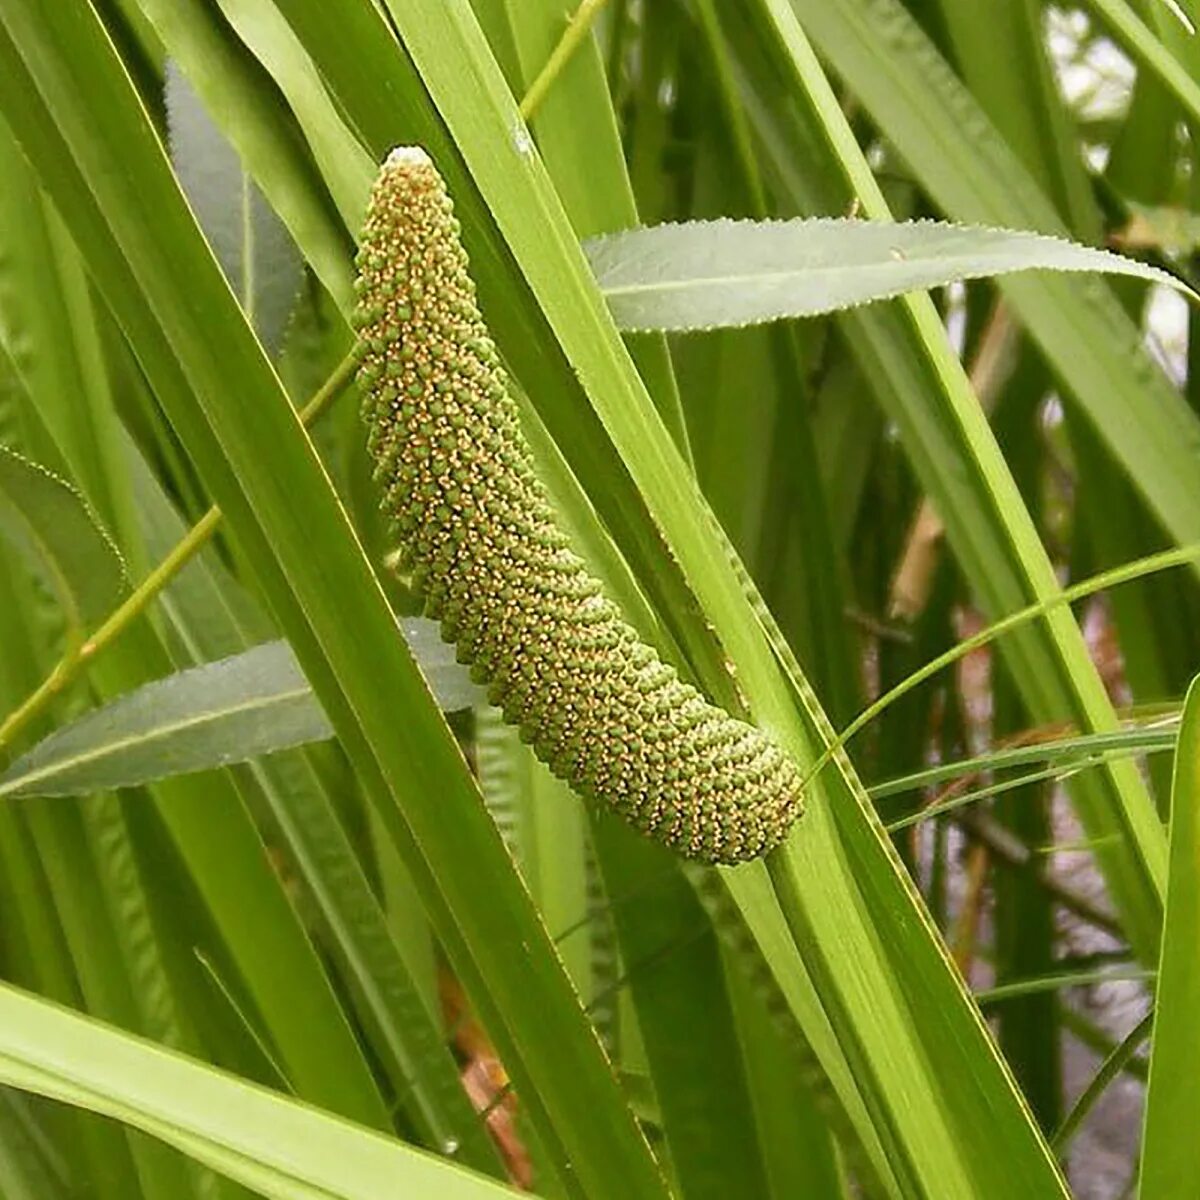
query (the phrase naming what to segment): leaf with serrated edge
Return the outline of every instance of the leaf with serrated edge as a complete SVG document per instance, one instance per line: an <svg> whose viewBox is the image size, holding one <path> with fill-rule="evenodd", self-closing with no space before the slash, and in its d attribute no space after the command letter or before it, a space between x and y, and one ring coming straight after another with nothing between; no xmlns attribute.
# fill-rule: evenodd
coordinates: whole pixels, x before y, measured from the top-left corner
<svg viewBox="0 0 1200 1200"><path fill-rule="evenodd" d="M1033 269L1123 274L1170 286L1196 298L1186 284L1163 270L1112 253L1040 234L929 221L899 223L834 218L779 221L715 220L661 225L599 237L585 243L586 253L617 322L623 329L684 331L751 325L785 318L820 315L961 280Z"/></svg>
<svg viewBox="0 0 1200 1200"><path fill-rule="evenodd" d="M291 747L332 737L334 732L286 642L273 641L220 661L187 670L144 686L54 732L14 763L0 779L0 796L69 795L138 784L173 775L215 768ZM403 629L439 703L446 709L465 708L480 701L482 694L437 635L434 623L418 618L405 619Z"/></svg>
<svg viewBox="0 0 1200 1200"><path fill-rule="evenodd" d="M126 584L125 566L119 551L79 492L53 473L4 447L0 447L0 531L9 535L18 547L31 558L37 569L48 571L50 582L64 607L85 629L95 626L112 610Z"/></svg>

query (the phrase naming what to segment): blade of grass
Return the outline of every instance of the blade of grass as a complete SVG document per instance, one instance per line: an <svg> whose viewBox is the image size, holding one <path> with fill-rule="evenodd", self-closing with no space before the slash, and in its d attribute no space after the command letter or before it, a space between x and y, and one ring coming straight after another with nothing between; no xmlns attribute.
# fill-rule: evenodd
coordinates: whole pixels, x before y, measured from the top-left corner
<svg viewBox="0 0 1200 1200"><path fill-rule="evenodd" d="M1200 999L1200 972L1197 955L1200 927L1200 682L1193 683L1185 703L1174 770L1170 830L1170 872L1156 1002L1139 1187L1140 1197L1166 1196L1188 1187L1200 1168L1200 1150L1188 1130L1187 1114L1196 1111L1198 1069L1193 1017Z"/></svg>
<svg viewBox="0 0 1200 1200"><path fill-rule="evenodd" d="M135 1126L270 1197L280 1200L372 1200L382 1194L437 1195L452 1200L489 1200L516 1194L510 1189L370 1131L309 1108L5 986L0 988L0 1076L9 1084L98 1112Z"/></svg>
<svg viewBox="0 0 1200 1200"><path fill-rule="evenodd" d="M1056 1130L1051 1140L1056 1152L1065 1153L1075 1135L1103 1093L1118 1075L1127 1068L1139 1048L1150 1034L1154 1016L1152 1009L1135 1026L1125 1038L1113 1048L1103 1061L1101 1066Z"/></svg>
<svg viewBox="0 0 1200 1200"><path fill-rule="evenodd" d="M1173 567L1192 563L1200 559L1200 542L1192 545L1165 551L1116 567L1066 588L1057 593L997 621L925 664L863 710L839 735L835 743L828 748L813 770L814 776L852 738L895 701L948 666L999 637L1074 601L1123 583Z"/></svg>

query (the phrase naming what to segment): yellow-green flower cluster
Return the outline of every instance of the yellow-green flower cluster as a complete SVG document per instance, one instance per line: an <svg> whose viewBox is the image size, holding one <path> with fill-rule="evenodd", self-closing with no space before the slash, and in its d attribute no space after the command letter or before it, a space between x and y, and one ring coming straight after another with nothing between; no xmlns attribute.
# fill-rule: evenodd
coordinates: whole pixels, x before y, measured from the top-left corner
<svg viewBox="0 0 1200 1200"><path fill-rule="evenodd" d="M792 761L762 732L711 705L638 637L571 549L537 477L499 359L478 308L451 201L431 159L417 147L393 150L374 186L359 252L359 328L364 350L359 375L375 473L427 609L498 706L549 767L581 794L609 806L645 833L689 857L729 864L763 854L781 840L801 808L799 773Z"/></svg>

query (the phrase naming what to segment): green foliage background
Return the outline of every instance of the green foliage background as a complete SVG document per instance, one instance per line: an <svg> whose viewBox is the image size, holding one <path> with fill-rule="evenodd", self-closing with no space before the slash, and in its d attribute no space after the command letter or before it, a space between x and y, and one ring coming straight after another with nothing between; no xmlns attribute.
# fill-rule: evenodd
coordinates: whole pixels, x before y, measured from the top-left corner
<svg viewBox="0 0 1200 1200"><path fill-rule="evenodd" d="M1199 666L1200 388L1187 348L1166 368L1148 348L1143 281L1028 272L776 325L685 334L621 333L580 242L640 224L719 217L941 217L1127 248L1190 279L1195 257L1193 126L1200 117L1200 59L1188 2L1100 0L1071 15L1034 0L608 0L567 17L551 0L79 0L4 0L0 17L0 475L8 540L0 541L0 698L3 765L91 707L177 672L285 638L280 680L304 675L300 732L255 742L227 704L194 743L222 768L181 774L144 738L139 774L82 776L67 796L0 796L0 1197L485 1196L523 1184L546 1196L1053 1196L1094 1186L1071 1142L1114 1077L1149 1078L1144 1151L1123 1165L1144 1196L1184 1195L1194 1177L1196 888L1197 701L1181 702ZM769 729L806 769L828 754L791 838L765 861L730 870L688 866L574 799L485 708L443 715L422 674L449 668L396 619L415 610L376 510L349 378L354 244L376 162L405 142L427 147L454 195L482 304L515 382L538 463L577 542L640 631L719 703ZM833 741L859 710L977 627L1032 605L1041 615L896 701L843 749ZM1149 1069L1138 1051L1150 1024L1113 1032L1073 1001L1082 986L1130 978L1160 1014ZM1059 588L1170 546L1175 565L1071 611ZM1101 105L1059 85L1124 58L1137 64ZM1107 1060L1081 1098L1063 1085L1064 1052L1082 1043ZM1062 922L1103 933L1103 951L1074 955ZM215 712L228 668L214 668L191 693ZM730 314L761 285L770 261L726 292ZM1087 856L1083 874L1059 870L1068 849Z"/></svg>

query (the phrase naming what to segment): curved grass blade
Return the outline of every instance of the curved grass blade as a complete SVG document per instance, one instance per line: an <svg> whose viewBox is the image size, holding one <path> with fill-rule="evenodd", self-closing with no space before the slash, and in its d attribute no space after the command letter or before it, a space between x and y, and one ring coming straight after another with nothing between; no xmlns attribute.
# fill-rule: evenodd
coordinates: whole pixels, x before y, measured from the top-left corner
<svg viewBox="0 0 1200 1200"><path fill-rule="evenodd" d="M1056 1130L1052 1138L1052 1144L1056 1151L1063 1153L1088 1114L1113 1080L1131 1064L1138 1049L1150 1034L1153 1020L1152 1009L1106 1057L1095 1075Z"/></svg>
<svg viewBox="0 0 1200 1200"><path fill-rule="evenodd" d="M495 1200L516 1194L509 1188L376 1133L282 1097L6 986L0 988L0 1079L7 1084L109 1116L140 1129L264 1195L281 1200L374 1200L381 1196L437 1196L452 1200Z"/></svg>
<svg viewBox="0 0 1200 1200"><path fill-rule="evenodd" d="M946 799L929 805L900 819L887 823L886 828L891 835L939 816L962 809L985 799L1006 793L1035 783L1051 781L1061 782L1090 767L1100 767L1113 762L1123 761L1145 752L1125 749L1113 752L1094 754L1070 765L1058 765L1030 772L965 793L953 795Z"/></svg>
<svg viewBox="0 0 1200 1200"><path fill-rule="evenodd" d="M1059 769L1070 768L1104 753L1152 754L1174 749L1178 734L1178 714L1168 714L1145 725L1110 732L1067 737L1024 745L1001 747L979 756L938 765L924 770L871 785L867 790L872 799L878 800L931 786L944 781L989 771L997 771L1044 761Z"/></svg>
<svg viewBox="0 0 1200 1200"><path fill-rule="evenodd" d="M1191 288L1170 274L1136 260L1041 234L931 221L899 222L813 217L786 221L712 220L663 225L592 238L584 248L617 324L623 329L685 331L749 325L786 318L824 314L961 280L1032 270L1103 272L1134 276L1175 287L1192 296Z"/></svg>

